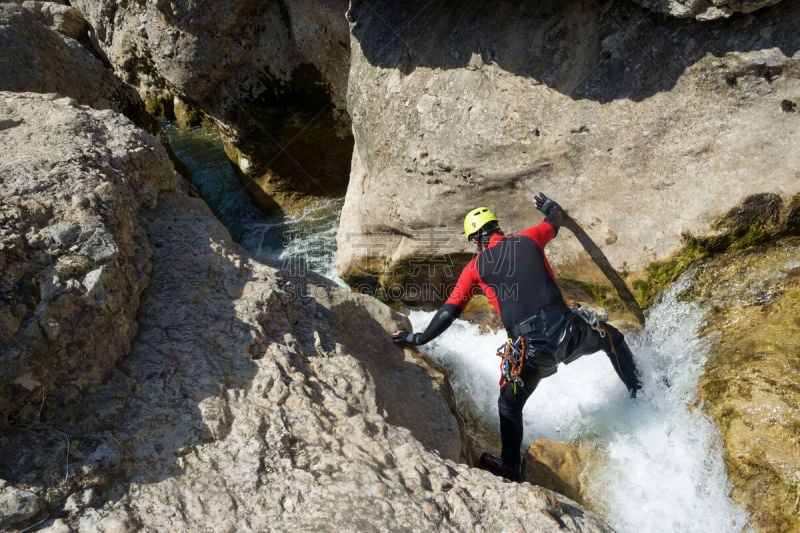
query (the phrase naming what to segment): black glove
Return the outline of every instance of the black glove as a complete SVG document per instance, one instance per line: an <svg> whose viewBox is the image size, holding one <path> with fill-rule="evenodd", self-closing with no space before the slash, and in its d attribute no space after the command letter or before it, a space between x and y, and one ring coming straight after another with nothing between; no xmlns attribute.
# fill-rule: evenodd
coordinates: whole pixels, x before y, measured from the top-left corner
<svg viewBox="0 0 800 533"><path fill-rule="evenodd" d="M534 197L536 208L542 212L546 215L549 215L552 210L557 207L560 207L556 202L550 199L541 192L540 192Z"/></svg>
<svg viewBox="0 0 800 533"><path fill-rule="evenodd" d="M412 333L405 331L400 331L392 335L392 339L394 343L400 345L404 344L419 345L419 333Z"/></svg>

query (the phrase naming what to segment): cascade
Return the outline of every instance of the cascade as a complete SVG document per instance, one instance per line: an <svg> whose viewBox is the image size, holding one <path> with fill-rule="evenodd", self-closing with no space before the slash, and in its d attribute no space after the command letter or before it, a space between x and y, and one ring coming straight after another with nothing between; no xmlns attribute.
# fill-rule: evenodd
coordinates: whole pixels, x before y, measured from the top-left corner
<svg viewBox="0 0 800 533"><path fill-rule="evenodd" d="M562 364L556 374L542 381L526 405L524 413L525 429L524 448L537 438L588 443L603 458L600 465L594 465L588 484L590 497L617 531L740 531L745 525L748 517L728 499L729 485L722 458L720 434L708 416L693 406L697 397L697 386L707 355L705 343L697 339L704 311L695 304L678 300L692 274L688 273L672 286L651 310L644 331L626 336L642 375L643 390L636 399L630 399L603 352L586 356L566 366ZM499 428L496 404L499 372L495 349L505 342L505 331L483 334L477 326L459 320L438 338L422 348L450 370L459 405L469 405L489 427ZM410 315L415 330L424 329L433 313L416 311Z"/></svg>

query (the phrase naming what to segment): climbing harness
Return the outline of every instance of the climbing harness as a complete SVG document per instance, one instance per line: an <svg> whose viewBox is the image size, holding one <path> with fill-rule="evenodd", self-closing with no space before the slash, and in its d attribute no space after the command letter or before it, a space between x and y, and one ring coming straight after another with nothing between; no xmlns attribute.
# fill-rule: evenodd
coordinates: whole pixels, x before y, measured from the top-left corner
<svg viewBox="0 0 800 533"><path fill-rule="evenodd" d="M599 333L601 337L607 337L607 331L599 320L597 312L593 309L583 305L579 306L575 306L570 310L574 313L579 315L593 329Z"/></svg>
<svg viewBox="0 0 800 533"><path fill-rule="evenodd" d="M501 374L499 384L502 388L507 382L511 384L514 392L516 395L517 386L524 387L523 381L520 375L525 362L526 348L525 336L517 336L515 339L508 338L505 344L501 345L496 351L496 355L502 358L500 366Z"/></svg>
<svg viewBox="0 0 800 533"><path fill-rule="evenodd" d="M501 358L499 383L500 387L510 384L515 395L518 387L525 387L521 375L527 357L534 358L538 361L538 375L543 378L553 374L560 363L569 363L573 359L564 360L559 348L573 330L566 319L567 314L562 314L555 305L556 314L551 317L541 311L509 330L511 336L496 350L496 355ZM601 318L595 310L587 306L577 305L570 309L562 306L563 311L570 311L577 315L603 338L608 339L613 364L619 365L613 339Z"/></svg>
<svg viewBox="0 0 800 533"><path fill-rule="evenodd" d="M612 364L618 369L620 365L616 349L612 336L608 334L608 331L604 325L600 320L596 311L586 306L581 305L579 306L574 306L571 310L582 318L603 338L608 338L609 346L612 357L613 355Z"/></svg>

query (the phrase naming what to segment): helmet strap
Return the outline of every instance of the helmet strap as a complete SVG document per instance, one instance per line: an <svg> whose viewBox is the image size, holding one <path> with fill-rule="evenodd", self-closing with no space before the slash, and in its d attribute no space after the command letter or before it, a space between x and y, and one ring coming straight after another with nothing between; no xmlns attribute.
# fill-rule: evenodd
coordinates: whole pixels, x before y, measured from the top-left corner
<svg viewBox="0 0 800 533"><path fill-rule="evenodd" d="M499 226L495 223L488 228L483 228L470 239L474 246L479 250L485 249L488 245L492 235L496 233L502 235L503 233Z"/></svg>

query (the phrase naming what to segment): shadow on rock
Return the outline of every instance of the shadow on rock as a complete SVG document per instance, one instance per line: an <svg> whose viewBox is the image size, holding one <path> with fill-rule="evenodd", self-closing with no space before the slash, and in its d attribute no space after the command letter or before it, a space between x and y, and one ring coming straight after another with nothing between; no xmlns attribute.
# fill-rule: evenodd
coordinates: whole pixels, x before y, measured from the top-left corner
<svg viewBox="0 0 800 533"><path fill-rule="evenodd" d="M478 1L437 3L419 0L412 2L352 2L348 13L353 35L370 64L408 74L418 68L479 70L483 65L494 64L508 72L545 85L576 100L587 99L603 103L623 99L641 101L660 92L669 91L688 68L708 54L721 58L729 53L776 49L789 58L800 48L800 3L787 2L747 15L738 15L726 20L705 23L675 19L652 13L629 2L602 3L585 0L521 3L505 1L488 3ZM759 72L749 72L770 81L785 69L783 65L765 60L754 66ZM742 73L733 68L725 74L726 83L733 86Z"/></svg>
<svg viewBox="0 0 800 533"><path fill-rule="evenodd" d="M435 366L416 350L399 348L392 341L389 333L399 328L408 328L407 318L375 299L361 294L340 290L330 290L331 282L310 272L305 278L292 278L299 295L316 301L314 316L305 318L306 327L299 328L299 338L308 349L323 357L338 353L352 354L366 369L374 383L377 408L385 414L388 422L408 429L427 449L438 452L443 458L459 461L464 461L463 424L456 410L454 396L443 370Z"/></svg>

